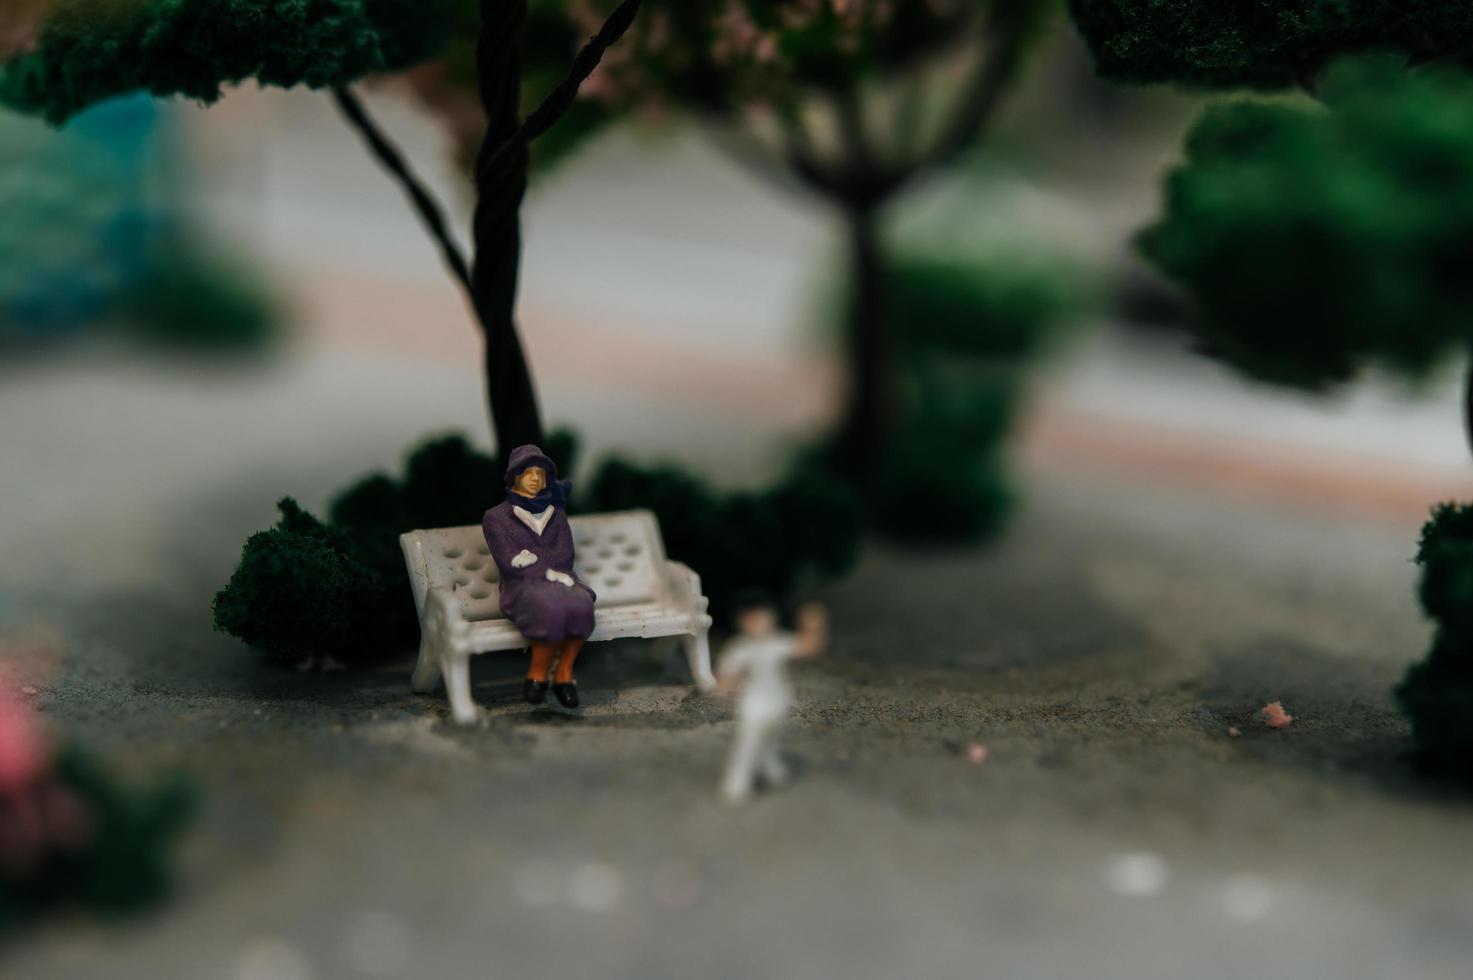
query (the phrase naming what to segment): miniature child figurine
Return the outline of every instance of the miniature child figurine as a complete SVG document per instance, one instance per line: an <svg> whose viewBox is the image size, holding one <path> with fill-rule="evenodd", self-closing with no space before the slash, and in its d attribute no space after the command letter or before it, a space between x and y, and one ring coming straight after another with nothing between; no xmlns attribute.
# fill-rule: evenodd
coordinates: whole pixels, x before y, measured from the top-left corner
<svg viewBox="0 0 1473 980"><path fill-rule="evenodd" d="M816 657L827 644L827 612L820 604L807 604L798 610L796 633L778 632L776 614L770 605L754 604L740 610L737 617L739 636L728 643L718 664L718 690L733 693L739 679L744 679L736 711L737 731L721 787L725 800L735 803L747 800L759 775L772 787L784 783L789 775L779 753L779 737L794 698L786 676L787 660Z"/></svg>
<svg viewBox="0 0 1473 980"><path fill-rule="evenodd" d="M507 499L484 513L483 532L500 573L500 609L532 644L531 664L522 690L526 701L535 705L544 702L550 681L558 702L566 708L577 708L579 701L573 669L578 653L593 629L595 592L575 576L573 536L564 510L569 483L559 480L555 464L533 444L513 449L506 473Z"/></svg>

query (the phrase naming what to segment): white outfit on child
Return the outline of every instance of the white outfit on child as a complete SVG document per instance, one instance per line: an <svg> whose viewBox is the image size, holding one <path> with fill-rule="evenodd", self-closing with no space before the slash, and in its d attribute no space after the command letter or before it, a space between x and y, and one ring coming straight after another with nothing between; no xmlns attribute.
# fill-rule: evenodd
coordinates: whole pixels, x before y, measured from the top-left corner
<svg viewBox="0 0 1473 980"><path fill-rule="evenodd" d="M722 793L728 800L739 801L748 797L759 774L774 785L787 779L787 770L780 757L778 745L781 732L793 703L794 695L787 679L786 665L797 651L798 637L789 633L775 633L757 637L740 636L728 643L721 656L720 671L738 677L743 683L736 710L737 730L722 785Z"/></svg>

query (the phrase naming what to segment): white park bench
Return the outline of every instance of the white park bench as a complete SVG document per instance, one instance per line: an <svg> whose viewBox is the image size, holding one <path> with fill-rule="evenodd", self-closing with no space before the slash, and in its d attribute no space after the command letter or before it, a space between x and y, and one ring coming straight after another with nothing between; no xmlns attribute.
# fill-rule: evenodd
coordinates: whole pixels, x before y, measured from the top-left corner
<svg viewBox="0 0 1473 980"><path fill-rule="evenodd" d="M680 637L697 688L705 692L715 687L707 638L711 621L698 575L686 565L666 558L656 519L650 511L636 510L569 517L575 545L575 571L597 594L592 642L630 637ZM433 692L443 676L454 721L463 725L475 722L478 714L469 683L469 657L474 654L526 648L529 643L499 608L499 573L479 525L406 532L400 536L421 625L421 646L410 684L417 693Z"/></svg>

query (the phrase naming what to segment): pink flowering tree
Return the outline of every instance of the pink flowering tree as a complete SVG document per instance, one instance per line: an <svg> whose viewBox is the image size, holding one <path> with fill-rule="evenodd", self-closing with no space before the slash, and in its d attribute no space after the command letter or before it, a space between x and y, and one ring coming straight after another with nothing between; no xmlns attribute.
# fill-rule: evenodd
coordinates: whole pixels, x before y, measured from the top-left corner
<svg viewBox="0 0 1473 980"><path fill-rule="evenodd" d="M819 196L840 214L850 242L847 311L848 399L829 457L839 472L865 483L884 457L897 415L897 378L880 225L887 206L928 177L944 169L983 137L1051 6L1042 0L646 0L637 23L584 84L576 121L564 119L559 150L606 122L626 115L681 110L702 119L721 148L777 186ZM528 25L527 78L538 77L537 58L565 59L567 47L598 28L614 5L612 0L533 0ZM448 109L456 103L452 76L435 98Z"/></svg>
<svg viewBox="0 0 1473 980"><path fill-rule="evenodd" d="M171 846L187 823L194 806L193 787L175 778L147 788L118 783L95 759L71 746L55 749L30 708L12 692L12 679L0 672L0 935L50 908L80 904L109 914L137 910L159 899L168 888Z"/></svg>

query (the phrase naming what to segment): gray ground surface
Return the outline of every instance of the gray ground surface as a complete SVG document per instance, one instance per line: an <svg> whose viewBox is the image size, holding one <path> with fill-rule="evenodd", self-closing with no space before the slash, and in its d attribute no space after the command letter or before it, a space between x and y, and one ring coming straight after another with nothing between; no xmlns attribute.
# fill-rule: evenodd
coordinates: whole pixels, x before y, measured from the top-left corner
<svg viewBox="0 0 1473 980"><path fill-rule="evenodd" d="M407 693L407 664L324 678L263 671L237 644L208 632L207 603L240 538L186 523L166 552L199 555L147 585L71 596L8 577L7 608L54 624L64 656L37 700L55 727L104 749L135 773L178 764L198 774L208 802L185 851L177 898L153 917L122 928L58 921L11 949L4 972L13 977L275 978L384 976L859 977L1468 977L1473 954L1473 809L1467 799L1413 780L1398 759L1406 735L1386 692L1426 637L1408 595L1414 578L1406 532L1224 507L1198 497L1116 486L1057 472L1033 474L1026 508L1003 543L989 552L900 556L875 547L856 576L823 593L833 608L833 653L800 672L801 705L788 746L801 774L794 786L734 812L718 805L713 790L732 728L727 704L687 695L678 655L656 644L591 648L581 678L588 707L581 719L530 710L516 701L517 658L482 658L474 680L491 718L480 731L450 730L443 701ZM1297 718L1288 731L1266 730L1253 710L1279 698ZM1138 851L1164 860L1132 876L1119 858ZM974 741L990 750L981 766L964 755Z"/></svg>

